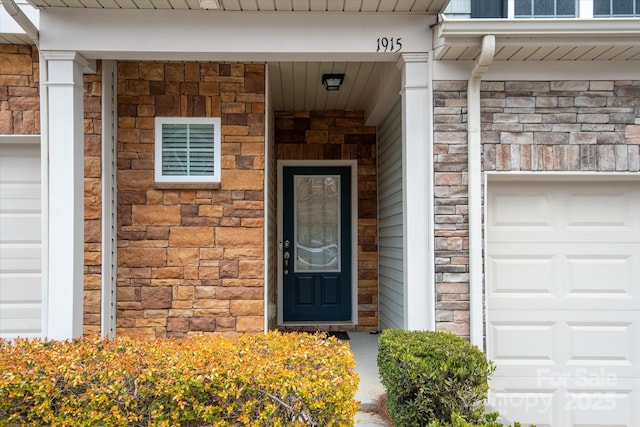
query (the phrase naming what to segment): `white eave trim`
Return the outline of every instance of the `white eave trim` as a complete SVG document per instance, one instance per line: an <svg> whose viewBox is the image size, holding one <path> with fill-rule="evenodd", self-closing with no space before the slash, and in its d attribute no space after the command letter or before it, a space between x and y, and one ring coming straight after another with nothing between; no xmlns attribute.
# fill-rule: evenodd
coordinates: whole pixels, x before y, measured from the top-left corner
<svg viewBox="0 0 640 427"><path fill-rule="evenodd" d="M547 38L570 37L581 37L586 36L590 38L615 37L640 37L640 19L636 18L586 19L566 18L568 19L463 19L442 21L435 29L437 38L463 38L468 37L479 38L487 34L492 34L497 37L522 38L526 37Z"/></svg>

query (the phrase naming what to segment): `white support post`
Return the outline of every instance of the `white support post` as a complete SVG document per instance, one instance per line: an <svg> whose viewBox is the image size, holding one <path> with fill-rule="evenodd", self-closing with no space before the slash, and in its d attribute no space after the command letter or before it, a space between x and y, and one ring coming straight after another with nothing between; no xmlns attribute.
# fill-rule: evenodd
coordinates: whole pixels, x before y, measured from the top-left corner
<svg viewBox="0 0 640 427"><path fill-rule="evenodd" d="M433 213L433 174L432 101L430 64L428 54L403 54L398 64L402 72L403 170L404 244L405 328L409 330L435 330L435 295Z"/></svg>
<svg viewBox="0 0 640 427"><path fill-rule="evenodd" d="M47 192L48 207L47 212L48 237L44 255L47 259L48 274L44 281L47 292L47 326L46 337L50 339L71 339L82 335L83 319L84 214L84 185L83 68L89 63L75 52L43 52L42 75L47 78L40 83L46 99L41 116L45 124L42 136L48 158L48 187L42 190Z"/></svg>

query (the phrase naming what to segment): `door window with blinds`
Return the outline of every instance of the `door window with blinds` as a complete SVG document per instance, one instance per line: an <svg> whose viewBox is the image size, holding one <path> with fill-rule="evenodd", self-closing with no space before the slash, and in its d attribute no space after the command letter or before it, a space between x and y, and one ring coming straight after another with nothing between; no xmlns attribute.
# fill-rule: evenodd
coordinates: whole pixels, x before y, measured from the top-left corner
<svg viewBox="0 0 640 427"><path fill-rule="evenodd" d="M221 131L221 118L155 117L155 181L166 183L219 183L221 176Z"/></svg>

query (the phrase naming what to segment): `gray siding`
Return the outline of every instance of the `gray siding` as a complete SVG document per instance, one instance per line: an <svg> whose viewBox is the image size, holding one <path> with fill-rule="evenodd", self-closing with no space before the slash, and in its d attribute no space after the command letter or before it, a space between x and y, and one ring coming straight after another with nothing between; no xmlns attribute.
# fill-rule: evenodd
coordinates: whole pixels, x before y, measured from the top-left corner
<svg viewBox="0 0 640 427"><path fill-rule="evenodd" d="M402 188L402 128L401 105L398 101L378 130L379 152L378 156L379 226L379 312L381 328L404 328L404 294L403 271L403 211Z"/></svg>
<svg viewBox="0 0 640 427"><path fill-rule="evenodd" d="M276 199L275 195L276 171L276 161L273 113L270 109L269 112L266 148L266 188L267 214L266 237L267 269L266 278L267 312L268 328L272 330L276 328L276 267L275 253L276 225Z"/></svg>

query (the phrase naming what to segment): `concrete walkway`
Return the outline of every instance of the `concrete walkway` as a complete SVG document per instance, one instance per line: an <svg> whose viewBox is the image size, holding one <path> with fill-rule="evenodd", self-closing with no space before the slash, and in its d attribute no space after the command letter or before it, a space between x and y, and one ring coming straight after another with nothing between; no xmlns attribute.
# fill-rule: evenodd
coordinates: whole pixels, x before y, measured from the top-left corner
<svg viewBox="0 0 640 427"><path fill-rule="evenodd" d="M380 382L377 364L377 344L379 335L373 334L366 332L349 332L350 344L356 363L356 371L360 378L360 383L356 395L356 400L361 401L360 410L356 415L354 424L358 427L380 427L389 426L380 417L368 411L374 408L377 398L385 392L383 387Z"/></svg>

